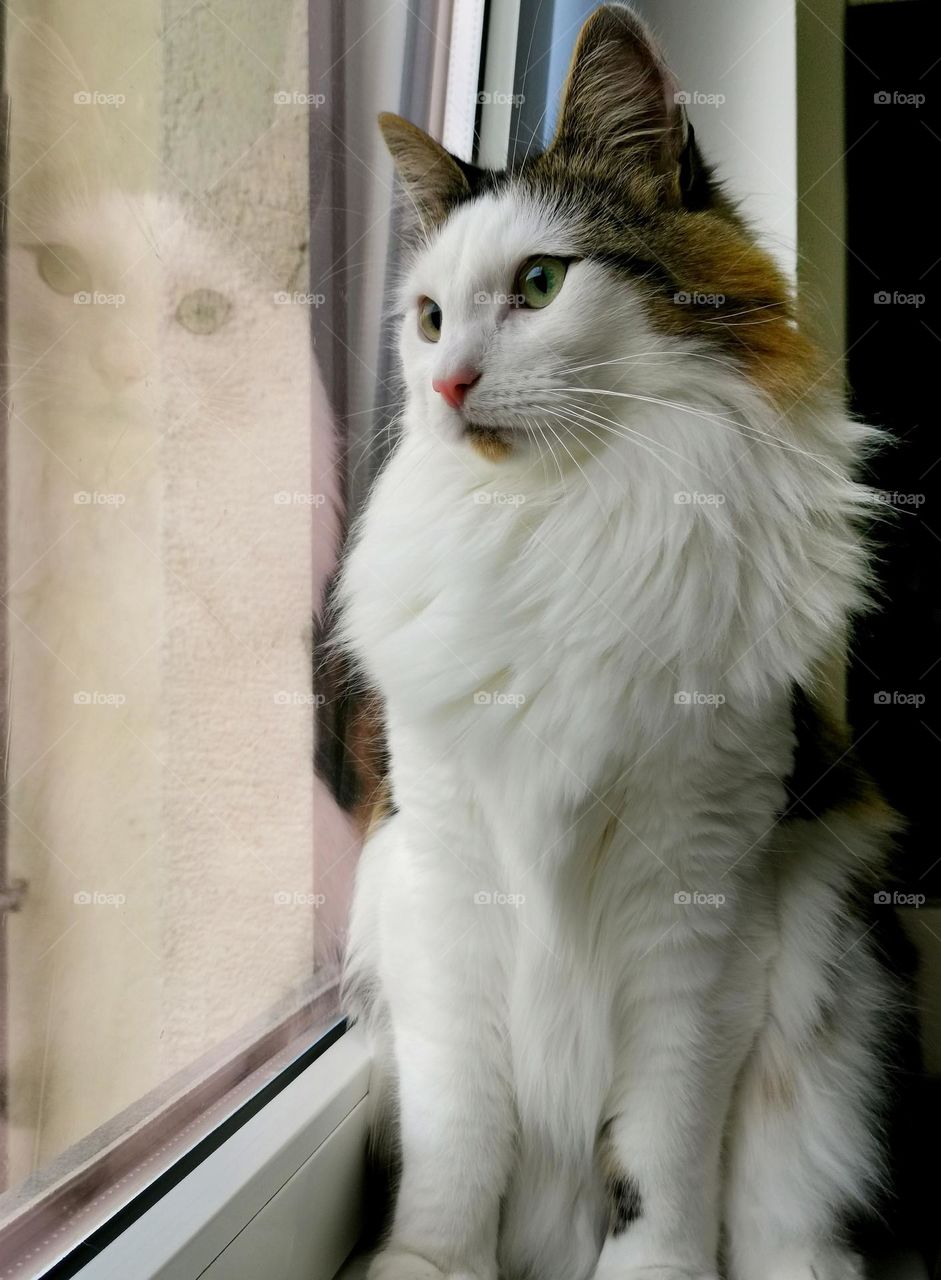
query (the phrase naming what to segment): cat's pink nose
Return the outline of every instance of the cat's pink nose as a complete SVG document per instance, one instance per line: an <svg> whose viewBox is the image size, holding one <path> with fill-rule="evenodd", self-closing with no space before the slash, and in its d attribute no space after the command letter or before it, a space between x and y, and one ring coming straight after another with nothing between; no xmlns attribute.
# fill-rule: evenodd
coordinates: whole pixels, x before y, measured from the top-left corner
<svg viewBox="0 0 941 1280"><path fill-rule="evenodd" d="M479 371L468 367L462 367L446 377L432 379L432 388L441 395L452 408L460 408L468 391L479 379L481 375Z"/></svg>

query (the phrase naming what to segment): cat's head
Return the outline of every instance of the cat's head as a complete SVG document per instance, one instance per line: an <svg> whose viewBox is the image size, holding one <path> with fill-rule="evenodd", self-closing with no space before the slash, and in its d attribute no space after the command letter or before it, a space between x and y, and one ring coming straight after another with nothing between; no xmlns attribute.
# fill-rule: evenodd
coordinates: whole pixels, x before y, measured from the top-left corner
<svg viewBox="0 0 941 1280"><path fill-rule="evenodd" d="M380 124L423 237L403 281L401 352L414 424L499 459L533 446L544 431L583 442L608 439L612 418L622 420L652 401L683 397L697 368L707 382L723 369L780 409L801 395L814 375L810 348L795 326L789 285L734 209L702 160L676 84L650 34L630 9L606 4L592 15L581 32L564 92L555 135L546 152L529 156L507 173L484 172L458 160L419 129L395 116L382 116Z"/></svg>
<svg viewBox="0 0 941 1280"><path fill-rule="evenodd" d="M219 237L200 227L175 198L116 190L69 193L13 224L9 258L12 399L25 412L40 399L76 411L97 411L141 404L191 382L195 397L208 385L204 366L219 376L239 355L231 336L240 329L239 313L257 313L260 297L270 301L272 290L257 282L220 243ZM213 360L209 347L219 350Z"/></svg>

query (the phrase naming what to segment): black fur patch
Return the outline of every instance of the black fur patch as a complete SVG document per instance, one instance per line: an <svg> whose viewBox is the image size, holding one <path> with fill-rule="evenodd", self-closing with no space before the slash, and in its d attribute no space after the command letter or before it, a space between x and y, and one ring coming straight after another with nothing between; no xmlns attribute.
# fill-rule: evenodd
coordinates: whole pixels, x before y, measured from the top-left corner
<svg viewBox="0 0 941 1280"><path fill-rule="evenodd" d="M643 1207L640 1189L636 1181L629 1175L624 1174L609 1178L607 1186L612 1215L611 1234L616 1237L622 1234L636 1221L642 1216Z"/></svg>
<svg viewBox="0 0 941 1280"><path fill-rule="evenodd" d="M787 817L813 818L833 810L849 807L867 794L868 778L856 759L849 737L831 722L808 693L796 686L790 699L796 745L791 773L787 779Z"/></svg>

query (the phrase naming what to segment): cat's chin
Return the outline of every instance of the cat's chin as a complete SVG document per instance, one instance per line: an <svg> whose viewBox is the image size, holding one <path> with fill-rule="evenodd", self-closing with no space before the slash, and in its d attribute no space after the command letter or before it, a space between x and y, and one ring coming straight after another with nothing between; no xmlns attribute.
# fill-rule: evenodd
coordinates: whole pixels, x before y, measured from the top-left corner
<svg viewBox="0 0 941 1280"><path fill-rule="evenodd" d="M512 429L468 424L465 430L465 437L472 448L487 460L496 462L505 460L512 452Z"/></svg>

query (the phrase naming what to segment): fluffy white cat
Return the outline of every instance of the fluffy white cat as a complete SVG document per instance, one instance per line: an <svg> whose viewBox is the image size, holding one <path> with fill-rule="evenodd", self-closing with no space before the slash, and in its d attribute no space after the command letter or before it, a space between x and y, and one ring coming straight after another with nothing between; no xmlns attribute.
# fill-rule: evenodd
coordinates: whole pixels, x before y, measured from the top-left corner
<svg viewBox="0 0 941 1280"><path fill-rule="evenodd" d="M343 636L385 705L391 803L374 827L359 870L348 969L350 999L376 1040L377 1082L402 1163L393 1223L371 1280L583 1280L713 1280L849 1280L863 1274L844 1237L845 1216L867 1204L879 1177L880 1043L891 992L858 912L880 866L896 820L852 762L847 730L826 714L819 671L863 597L867 563L856 524L874 505L851 473L872 432L848 419L795 324L789 290L704 167L660 53L630 10L605 5L582 30L552 146L510 174L484 174L458 162L411 124L387 116L382 127L424 231L401 286L401 354L408 398L402 437L361 518L343 576Z"/></svg>

